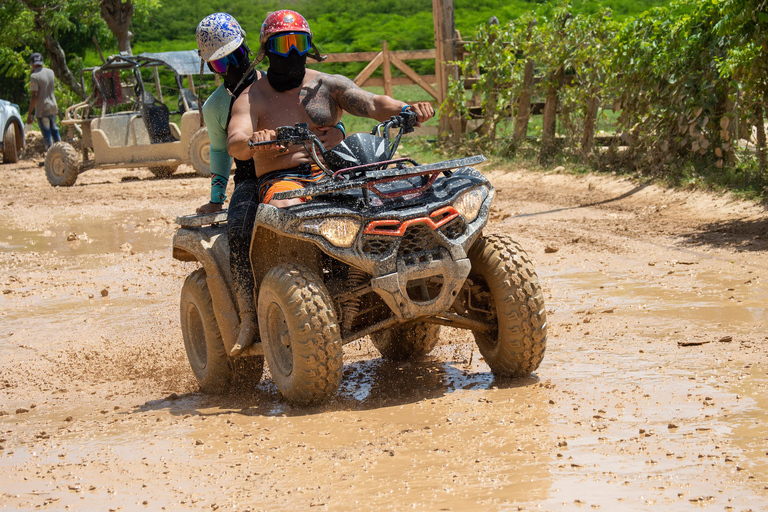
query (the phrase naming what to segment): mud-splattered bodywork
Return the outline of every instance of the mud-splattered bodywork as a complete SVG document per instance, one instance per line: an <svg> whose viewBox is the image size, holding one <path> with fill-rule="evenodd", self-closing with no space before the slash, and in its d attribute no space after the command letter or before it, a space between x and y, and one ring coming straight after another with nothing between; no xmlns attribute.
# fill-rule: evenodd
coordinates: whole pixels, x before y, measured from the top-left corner
<svg viewBox="0 0 768 512"><path fill-rule="evenodd" d="M261 205L257 214L251 254L256 282L277 262L315 263L309 266L325 274L330 292L338 299L341 316L350 313L342 305L349 300L359 299L372 291L389 309L369 316L379 322L389 317L384 326L447 312L465 282L471 267L467 254L486 222L494 191L487 179L472 168L464 167L437 179L426 191L387 198L358 188L316 197L302 204L286 208ZM380 184L377 189L385 196L420 187L427 178L419 176ZM479 205L472 219L466 219L453 205L470 191ZM350 318L344 318L342 324L347 327L345 342L356 338L355 333L369 334L371 321L354 324ZM342 241L326 236L324 224L346 222Z"/></svg>

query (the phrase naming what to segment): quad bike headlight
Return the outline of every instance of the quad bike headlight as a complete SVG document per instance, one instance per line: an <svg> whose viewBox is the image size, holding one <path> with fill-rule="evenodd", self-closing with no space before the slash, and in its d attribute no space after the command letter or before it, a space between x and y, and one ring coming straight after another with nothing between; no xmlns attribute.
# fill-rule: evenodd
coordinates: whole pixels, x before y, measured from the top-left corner
<svg viewBox="0 0 768 512"><path fill-rule="evenodd" d="M360 228L360 223L355 219L348 217L336 217L325 219L316 219L305 221L301 226L301 230L308 233L319 234L335 246L344 248L351 247L355 239Z"/></svg>
<svg viewBox="0 0 768 512"><path fill-rule="evenodd" d="M467 223L470 223L476 219L479 213L485 195L481 189L475 188L464 193L455 200L453 204L454 208L460 213Z"/></svg>

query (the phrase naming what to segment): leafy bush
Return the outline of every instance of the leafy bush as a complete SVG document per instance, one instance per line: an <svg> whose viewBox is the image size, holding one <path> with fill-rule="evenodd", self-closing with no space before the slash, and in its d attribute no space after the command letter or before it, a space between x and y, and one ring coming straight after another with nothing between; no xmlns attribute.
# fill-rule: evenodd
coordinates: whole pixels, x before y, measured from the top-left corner
<svg viewBox="0 0 768 512"><path fill-rule="evenodd" d="M540 160L545 161L558 155L573 155L599 166L623 165L658 175L673 175L693 166L701 174L706 169L722 169L723 183L738 183L733 172L759 176L749 162L752 154L739 149L737 142L757 132L757 157L763 178L767 182L763 103L768 96L768 64L764 56L768 43L768 17L762 0L726 0L719 2L680 0L668 6L654 8L645 13L618 23L607 9L590 14L578 13L566 2L540 10L527 26L524 17L499 27L481 26L475 31L468 55L458 65L463 78L452 83L446 108L453 108L467 120L471 116L463 81L469 76L475 76L470 96L480 99L485 122L469 138L496 148L497 111L519 118L529 109L523 62L534 62L539 80L532 95L545 103L540 140ZM599 107L613 109L614 131L622 151L593 152L593 137L599 122ZM521 140L515 131L512 148Z"/></svg>

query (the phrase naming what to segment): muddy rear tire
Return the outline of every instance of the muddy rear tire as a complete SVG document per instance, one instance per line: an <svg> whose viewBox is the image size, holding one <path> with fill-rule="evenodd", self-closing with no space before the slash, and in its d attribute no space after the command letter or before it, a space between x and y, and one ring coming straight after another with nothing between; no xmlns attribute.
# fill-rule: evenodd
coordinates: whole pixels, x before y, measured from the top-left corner
<svg viewBox="0 0 768 512"><path fill-rule="evenodd" d="M18 150L16 134L16 129L13 123L9 123L5 131L3 138L3 163L14 163L18 162Z"/></svg>
<svg viewBox="0 0 768 512"><path fill-rule="evenodd" d="M171 176L178 168L178 164L174 165L157 166L149 167L150 172L157 178L167 178Z"/></svg>
<svg viewBox="0 0 768 512"><path fill-rule="evenodd" d="M371 334L372 343L384 358L396 361L401 361L428 354L435 347L439 340L440 329L439 325L422 322L411 322Z"/></svg>
<svg viewBox="0 0 768 512"><path fill-rule="evenodd" d="M472 296L474 306L491 312L487 315L476 319L496 324L497 328L490 332L473 332L480 352L495 375L509 377L524 377L536 370L542 361L545 353L547 333L546 314L542 291L531 260L522 248L509 237L502 235L492 235L478 239L469 252L472 268L469 277L479 288Z"/></svg>
<svg viewBox="0 0 768 512"><path fill-rule="evenodd" d="M258 295L258 312L260 335L272 377L282 395L293 404L304 405L325 401L336 393L341 381L343 365L342 358L342 342L336 313L329 293L319 276L307 267L295 264L272 267L262 280Z"/></svg>
<svg viewBox="0 0 768 512"><path fill-rule="evenodd" d="M210 162L210 141L207 127L203 127L193 134L190 142L189 151L189 156L192 166L198 175L205 177L210 177L211 173Z"/></svg>
<svg viewBox="0 0 768 512"><path fill-rule="evenodd" d="M231 389L233 383L248 385L255 385L261 379L263 371L263 356L230 359L225 349L214 313L211 296L207 286L205 269L199 268L191 273L185 280L181 293L180 306L181 324L185 350L193 372L203 392L213 394L223 393Z"/></svg>
<svg viewBox="0 0 768 512"><path fill-rule="evenodd" d="M46 151L45 164L45 170L47 179L52 186L73 186L79 174L79 159L78 154L74 147L68 143L64 142L56 142Z"/></svg>

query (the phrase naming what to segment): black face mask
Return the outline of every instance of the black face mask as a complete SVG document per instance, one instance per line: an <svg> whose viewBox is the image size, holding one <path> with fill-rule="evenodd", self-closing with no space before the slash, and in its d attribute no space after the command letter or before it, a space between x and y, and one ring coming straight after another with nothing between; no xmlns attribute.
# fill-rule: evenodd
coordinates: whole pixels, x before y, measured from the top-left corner
<svg viewBox="0 0 768 512"><path fill-rule="evenodd" d="M225 86L231 93L237 96L246 87L254 80L244 80L238 91L234 90L246 71L247 71L251 64L250 59L246 58L237 66L229 66L225 74L221 75ZM254 70L251 74L255 74Z"/></svg>
<svg viewBox="0 0 768 512"><path fill-rule="evenodd" d="M279 92L287 91L300 86L305 75L306 55L301 56L295 51L291 51L287 58L267 51L267 56L270 63L267 73L267 78L271 86Z"/></svg>

